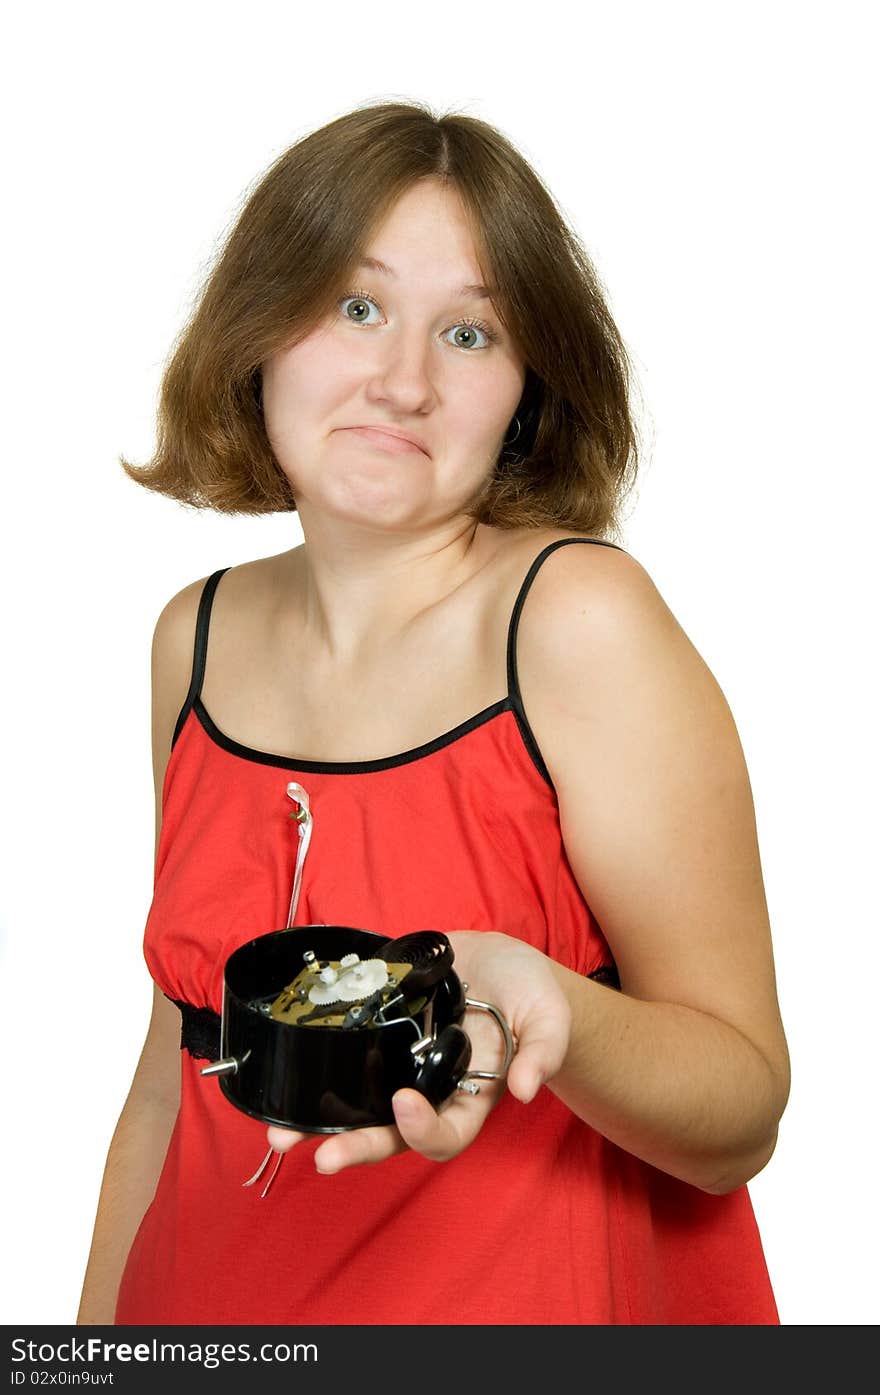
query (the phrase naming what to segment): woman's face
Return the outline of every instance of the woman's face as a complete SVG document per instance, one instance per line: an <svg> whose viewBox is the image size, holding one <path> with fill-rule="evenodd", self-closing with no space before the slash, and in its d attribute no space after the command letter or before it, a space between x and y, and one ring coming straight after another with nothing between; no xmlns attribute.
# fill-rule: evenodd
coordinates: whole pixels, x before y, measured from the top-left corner
<svg viewBox="0 0 880 1395"><path fill-rule="evenodd" d="M487 296L475 290L484 280L457 191L427 179L408 189L379 226L366 254L386 267L363 264L329 316L301 342L272 356L263 366L263 403L267 433L277 459L290 484L305 524L315 510L348 521L384 526L421 527L454 518L491 472L523 390L526 366ZM383 429L413 438L414 445L383 434Z"/></svg>

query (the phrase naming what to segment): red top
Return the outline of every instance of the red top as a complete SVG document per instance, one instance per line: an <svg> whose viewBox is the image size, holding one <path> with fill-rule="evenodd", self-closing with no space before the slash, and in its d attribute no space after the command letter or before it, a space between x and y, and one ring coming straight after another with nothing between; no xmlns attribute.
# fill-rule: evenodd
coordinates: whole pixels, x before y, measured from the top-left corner
<svg viewBox="0 0 880 1395"><path fill-rule="evenodd" d="M747 1187L715 1197L663 1173L606 1140L544 1087L528 1106L505 1094L472 1144L451 1161L434 1163L413 1152L325 1177L316 1172L308 1142L288 1153L267 1196L242 1185L266 1153L265 1125L237 1110L199 1069L206 1063L183 1048L180 1108L156 1191L133 1241L121 1282L115 1319L118 1324L777 1324L779 1320ZM153 979L172 1000L221 1012L224 960L238 945L286 925L298 842L286 788L292 771L308 793L314 822L294 924L345 924L393 936L420 930L503 930L585 976L614 960L571 871L562 843L556 795L523 711L516 672L515 639L523 600L543 557L574 538L554 541L537 555L520 589L509 626L507 696L428 744L386 759L343 763L307 761L265 753L234 742L218 730L200 700L212 597L225 568L209 578L201 598L191 687L176 727L162 793L163 817L143 952Z"/></svg>

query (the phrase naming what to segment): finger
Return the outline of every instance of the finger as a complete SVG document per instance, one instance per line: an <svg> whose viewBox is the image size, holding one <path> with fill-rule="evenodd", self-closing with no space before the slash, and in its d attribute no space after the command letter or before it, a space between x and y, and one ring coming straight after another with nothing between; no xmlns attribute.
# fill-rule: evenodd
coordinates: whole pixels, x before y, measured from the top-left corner
<svg viewBox="0 0 880 1395"><path fill-rule="evenodd" d="M508 1087L512 1095L522 1103L530 1103L534 1098L545 1081L549 1077L542 1065L528 1057L524 1058L518 1056L511 1066L507 1076Z"/></svg>
<svg viewBox="0 0 880 1395"><path fill-rule="evenodd" d="M488 1113L488 1101L481 1106L473 1097L453 1099L443 1111L438 1113L421 1093L413 1089L401 1089L391 1098L399 1133L406 1145L432 1161L445 1161L455 1156L471 1143L478 1133Z"/></svg>
<svg viewBox="0 0 880 1395"><path fill-rule="evenodd" d="M346 1167L380 1162L405 1150L406 1146L396 1128L391 1125L356 1129L332 1137L318 1147L314 1155L316 1169L324 1175L334 1174Z"/></svg>
<svg viewBox="0 0 880 1395"><path fill-rule="evenodd" d="M302 1132L271 1124L267 1129L267 1140L270 1147L281 1153L285 1153L309 1136Z"/></svg>
<svg viewBox="0 0 880 1395"><path fill-rule="evenodd" d="M507 1074L507 1085L514 1097L524 1103L530 1103L543 1084L561 1069L568 1048L569 1030L566 1022L555 1022L548 1028L546 1018L542 1015L539 1025L527 1018L519 1027L519 1037L517 1050Z"/></svg>

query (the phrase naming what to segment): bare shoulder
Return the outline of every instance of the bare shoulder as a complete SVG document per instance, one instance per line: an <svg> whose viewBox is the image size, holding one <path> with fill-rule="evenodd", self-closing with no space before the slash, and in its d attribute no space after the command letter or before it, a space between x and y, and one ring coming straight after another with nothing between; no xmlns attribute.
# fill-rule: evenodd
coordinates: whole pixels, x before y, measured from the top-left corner
<svg viewBox="0 0 880 1395"><path fill-rule="evenodd" d="M199 605L207 577L201 577L185 586L168 600L159 614L153 632L151 654L151 693L152 757L156 804L158 838L161 793L176 723L188 693L192 674L195 634Z"/></svg>
<svg viewBox="0 0 880 1395"><path fill-rule="evenodd" d="M566 567L565 559L582 559L587 562L594 557L618 557L636 562L620 545L601 536L559 528L509 530L502 551L508 556L520 560L535 559L546 549L557 543L577 543L581 546L557 546L542 563L539 571L544 575L554 575Z"/></svg>
<svg viewBox="0 0 880 1395"><path fill-rule="evenodd" d="M560 584L564 590L567 573L566 559L577 553L586 564L590 560L583 554L617 554L616 547L604 545L607 540L584 533L550 527L500 530L487 530L490 535L487 548L492 564L492 572L502 582L498 597L502 610L498 622L506 625L509 614L507 603L526 579L532 565L546 549L555 543L571 541L589 545L556 547L542 561L529 586L529 609L535 609L532 596L550 593Z"/></svg>
<svg viewBox="0 0 880 1395"><path fill-rule="evenodd" d="M158 617L154 631L152 652L154 685L158 681L161 696L167 694L171 706L179 695L178 710L185 698L191 674L195 631L200 601L209 576L202 576L186 585L168 600ZM240 615L248 615L255 599L267 597L280 576L282 563L292 555L288 553L279 556L256 559L228 567L212 608L212 638L216 619L220 626Z"/></svg>
<svg viewBox="0 0 880 1395"><path fill-rule="evenodd" d="M535 559L552 543L576 542L593 545L557 546L543 559L532 579L518 632L517 648L520 666L541 673L549 662L578 658L571 641L605 625L613 634L620 634L620 625L632 625L641 617L645 624L675 621L648 572L632 554L604 539L561 530L546 530L536 535L521 562L528 566L527 555Z"/></svg>
<svg viewBox="0 0 880 1395"><path fill-rule="evenodd" d="M691 734L694 741L701 730L705 746L718 752L723 744L735 761L742 757L731 711L717 680L672 611L646 568L628 552L607 547L561 547L545 559L534 580L521 620L517 643L518 670L524 705L554 783L567 784L572 768L572 744L595 740L607 742L614 733L623 745L631 741L635 729L658 740L661 727Z"/></svg>
<svg viewBox="0 0 880 1395"><path fill-rule="evenodd" d="M153 635L154 647L161 656L171 653L183 643L187 627L194 627L201 595L208 577L204 576L189 583L171 597L164 605L158 617ZM190 632L190 640L194 637Z"/></svg>
<svg viewBox="0 0 880 1395"><path fill-rule="evenodd" d="M158 708L157 716L170 716L170 709L177 705L171 725L185 699L191 676L195 631L199 605L207 577L201 577L185 586L168 600L159 614L153 633L151 658L154 708Z"/></svg>
<svg viewBox="0 0 880 1395"><path fill-rule="evenodd" d="M155 749L158 757L167 759L176 721L187 695L192 674L195 635L199 606L209 574L189 583L171 597L164 606L155 625L152 647L152 676ZM291 573L294 555L299 549L290 552L251 560L227 567L212 604L211 621L211 647L215 654L236 646L242 629L253 625L254 616L262 613L275 595L280 593Z"/></svg>

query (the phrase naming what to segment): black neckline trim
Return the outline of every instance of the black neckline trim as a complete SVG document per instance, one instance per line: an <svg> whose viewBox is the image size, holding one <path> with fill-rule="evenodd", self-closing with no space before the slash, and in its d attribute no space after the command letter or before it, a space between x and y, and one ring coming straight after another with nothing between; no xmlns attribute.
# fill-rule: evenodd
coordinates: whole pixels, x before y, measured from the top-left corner
<svg viewBox="0 0 880 1395"><path fill-rule="evenodd" d="M426 743L386 758L348 762L319 761L280 755L252 748L229 737L217 727L200 698L205 671L210 615L217 584L230 567L219 568L209 576L202 590L197 617L192 675L189 690L176 722L171 742L173 750L189 715L192 711L211 740L229 753L257 763L291 770L345 774L356 774L389 769L417 761L451 744L506 711L512 711L529 757L545 784L555 792L555 787L525 713L519 685L516 662L516 640L521 612L533 579L546 557L558 548L573 543L595 544L625 551L617 544L600 538L575 537L557 539L546 545L533 560L516 597L508 628L507 645L507 695L455 727Z"/></svg>
<svg viewBox="0 0 880 1395"><path fill-rule="evenodd" d="M513 705L509 697L503 698L439 736L426 743L389 757L346 762L336 761L323 761L280 755L252 748L229 737L214 722L199 696L192 701L193 712L211 740L229 753L260 764L298 771L344 774L357 774L390 769L419 760L453 743L492 720L504 711L513 710Z"/></svg>

